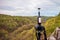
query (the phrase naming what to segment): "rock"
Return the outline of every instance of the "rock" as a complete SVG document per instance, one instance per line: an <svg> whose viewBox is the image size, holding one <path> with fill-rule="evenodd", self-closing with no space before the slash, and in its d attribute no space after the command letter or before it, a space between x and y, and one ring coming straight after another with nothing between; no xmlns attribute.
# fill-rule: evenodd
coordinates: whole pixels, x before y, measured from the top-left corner
<svg viewBox="0 0 60 40"><path fill-rule="evenodd" d="M50 35L49 40L57 40L53 37L55 36L51 36Z"/></svg>

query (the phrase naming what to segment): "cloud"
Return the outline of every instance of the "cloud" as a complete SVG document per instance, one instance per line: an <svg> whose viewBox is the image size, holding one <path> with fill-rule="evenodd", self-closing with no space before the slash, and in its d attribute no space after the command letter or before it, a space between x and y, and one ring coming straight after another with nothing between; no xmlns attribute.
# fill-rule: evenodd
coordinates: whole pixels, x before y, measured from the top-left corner
<svg viewBox="0 0 60 40"><path fill-rule="evenodd" d="M49 0L52 2L59 6L60 6L60 0Z"/></svg>
<svg viewBox="0 0 60 40"><path fill-rule="evenodd" d="M1 11L2 10L6 10L13 11L15 10L15 8L8 6L0 6Z"/></svg>
<svg viewBox="0 0 60 40"><path fill-rule="evenodd" d="M0 12L5 14L14 15L18 15L16 16L21 15L19 16L24 15L26 16L27 14L27 16L32 15L37 15L37 8L40 7L41 9L41 15L46 15L50 14L48 15L52 15L53 12L53 15L57 15L55 14L58 13L60 10L60 4L59 6L60 2L60 1L52 0L0 0ZM47 14L47 13L48 13L48 14Z"/></svg>

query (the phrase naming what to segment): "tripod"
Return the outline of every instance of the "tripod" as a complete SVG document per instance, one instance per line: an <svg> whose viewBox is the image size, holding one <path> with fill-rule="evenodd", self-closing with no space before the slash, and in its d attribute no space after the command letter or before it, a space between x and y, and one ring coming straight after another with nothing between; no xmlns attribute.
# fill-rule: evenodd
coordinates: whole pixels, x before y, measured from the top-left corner
<svg viewBox="0 0 60 40"><path fill-rule="evenodd" d="M46 32L44 26L41 26L41 22L40 24L39 22L37 26L35 26L36 34L37 40L41 40L43 38L45 40L47 40ZM43 35L43 36L42 37L42 35Z"/></svg>

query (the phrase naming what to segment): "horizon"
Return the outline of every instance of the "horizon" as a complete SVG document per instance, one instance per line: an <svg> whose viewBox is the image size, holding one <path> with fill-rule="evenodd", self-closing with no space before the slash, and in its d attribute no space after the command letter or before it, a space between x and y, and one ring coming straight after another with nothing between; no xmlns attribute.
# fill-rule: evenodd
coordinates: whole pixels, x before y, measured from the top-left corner
<svg viewBox="0 0 60 40"><path fill-rule="evenodd" d="M19 15L22 17L37 17L37 15L32 16L31 14L31 16L27 15L28 16L23 16ZM1 15L12 16L20 16L18 15L12 15L4 14L0 14ZM43 17L56 17L54 16L40 16ZM56 16L57 16L57 15L56 14Z"/></svg>

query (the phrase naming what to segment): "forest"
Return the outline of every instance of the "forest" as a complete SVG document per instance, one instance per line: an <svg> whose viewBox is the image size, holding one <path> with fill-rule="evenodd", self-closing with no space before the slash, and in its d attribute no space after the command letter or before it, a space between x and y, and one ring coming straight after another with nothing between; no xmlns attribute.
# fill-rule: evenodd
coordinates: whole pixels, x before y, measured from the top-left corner
<svg viewBox="0 0 60 40"><path fill-rule="evenodd" d="M13 16L0 14L0 40L36 40L35 29L34 27L37 25L37 16ZM51 17L46 16L42 16L42 25L45 27L46 31L47 37L49 37L53 31L54 31L56 27L60 27L60 12L57 16Z"/></svg>

